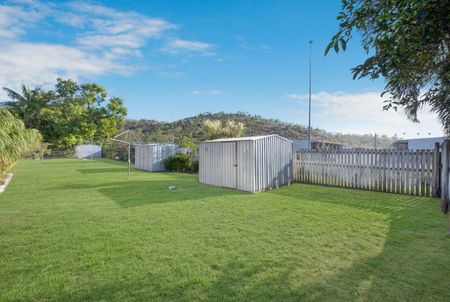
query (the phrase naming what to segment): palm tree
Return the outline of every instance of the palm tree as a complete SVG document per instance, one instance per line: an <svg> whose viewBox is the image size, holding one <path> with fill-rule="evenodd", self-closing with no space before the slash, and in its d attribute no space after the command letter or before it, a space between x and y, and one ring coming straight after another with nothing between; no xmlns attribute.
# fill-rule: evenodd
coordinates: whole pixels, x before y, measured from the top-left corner
<svg viewBox="0 0 450 302"><path fill-rule="evenodd" d="M53 96L51 92L45 92L40 88L30 89L23 85L22 85L21 89L23 94L21 94L9 88L3 87L3 89L12 101L8 101L4 102L1 106L7 109L11 112L19 117L24 121L25 127L30 128L39 128L38 125L40 124L42 111L52 100L52 96Z"/></svg>

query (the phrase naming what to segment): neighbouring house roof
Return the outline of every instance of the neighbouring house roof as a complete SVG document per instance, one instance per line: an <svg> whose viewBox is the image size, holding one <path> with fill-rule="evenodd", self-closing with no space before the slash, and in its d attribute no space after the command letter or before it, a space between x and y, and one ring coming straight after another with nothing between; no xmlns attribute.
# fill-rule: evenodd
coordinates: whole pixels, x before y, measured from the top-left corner
<svg viewBox="0 0 450 302"><path fill-rule="evenodd" d="M398 148L401 146L410 150L431 149L433 149L435 143L441 143L447 138L445 137L426 137L422 138L403 139L395 141L392 145L393 147Z"/></svg>

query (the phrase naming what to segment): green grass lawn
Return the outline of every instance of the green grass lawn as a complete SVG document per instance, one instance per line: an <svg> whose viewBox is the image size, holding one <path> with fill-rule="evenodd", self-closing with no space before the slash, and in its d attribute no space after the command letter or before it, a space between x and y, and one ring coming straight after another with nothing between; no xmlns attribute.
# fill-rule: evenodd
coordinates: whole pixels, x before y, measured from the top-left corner
<svg viewBox="0 0 450 302"><path fill-rule="evenodd" d="M447 217L439 212L439 201L435 199L297 184L264 193L250 194L198 184L197 176L182 174L133 172L133 180L128 183L125 164L108 161L45 160L20 162L14 169L14 177L6 192L0 195L0 301L22 300L75 301L175 300L250 301L278 300L283 301L394 301L450 301L450 240L447 236ZM168 185L177 185L177 191L168 191Z"/></svg>

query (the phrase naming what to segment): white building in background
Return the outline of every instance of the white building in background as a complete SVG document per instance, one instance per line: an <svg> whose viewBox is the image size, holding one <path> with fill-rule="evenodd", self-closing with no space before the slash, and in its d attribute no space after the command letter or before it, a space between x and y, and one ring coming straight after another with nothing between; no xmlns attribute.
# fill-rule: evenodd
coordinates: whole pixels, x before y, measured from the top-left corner
<svg viewBox="0 0 450 302"><path fill-rule="evenodd" d="M415 151L413 150L434 149L435 147L435 143L440 143L440 144L447 138L445 137L432 137L428 138L419 138L409 139L399 140L393 143L392 146L394 149L401 150L410 150Z"/></svg>
<svg viewBox="0 0 450 302"><path fill-rule="evenodd" d="M186 153L186 149L174 144L160 144L154 143L151 144L134 145L135 151L135 168L141 170L152 172L158 172L166 170L164 162L167 158L178 152Z"/></svg>
<svg viewBox="0 0 450 302"><path fill-rule="evenodd" d="M102 158L102 147L98 145L88 144L86 145L79 145L75 147L75 157L79 159Z"/></svg>

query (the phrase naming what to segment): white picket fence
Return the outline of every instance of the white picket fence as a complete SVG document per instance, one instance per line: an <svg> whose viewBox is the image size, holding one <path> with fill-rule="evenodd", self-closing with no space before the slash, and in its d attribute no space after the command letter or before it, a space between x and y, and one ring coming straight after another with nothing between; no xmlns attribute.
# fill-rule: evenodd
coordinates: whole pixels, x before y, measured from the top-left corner
<svg viewBox="0 0 450 302"><path fill-rule="evenodd" d="M382 150L375 149L371 150L323 150L319 151L307 150L299 151L294 157L294 179L299 182L343 187L421 196L437 196L439 188L439 169L434 168L439 161L439 151L431 150L406 151L386 149Z"/></svg>

